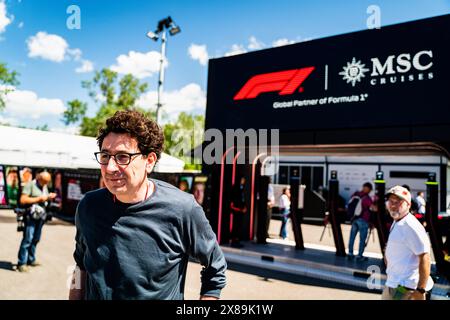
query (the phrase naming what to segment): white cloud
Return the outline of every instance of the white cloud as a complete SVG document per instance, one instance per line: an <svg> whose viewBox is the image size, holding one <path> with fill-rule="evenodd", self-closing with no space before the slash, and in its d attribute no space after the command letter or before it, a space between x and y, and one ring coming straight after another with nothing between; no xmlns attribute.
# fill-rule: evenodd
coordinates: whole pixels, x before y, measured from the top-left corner
<svg viewBox="0 0 450 320"><path fill-rule="evenodd" d="M0 85L0 93L7 90L10 91L11 91L15 90L15 86L9 85Z"/></svg>
<svg viewBox="0 0 450 320"><path fill-rule="evenodd" d="M257 40L255 36L251 36L249 39L249 44L248 42L247 49L244 45L240 44L233 44L231 48L228 52L226 52L224 56L231 56L246 53L250 50L259 50L264 48L265 44L261 41Z"/></svg>
<svg viewBox="0 0 450 320"><path fill-rule="evenodd" d="M0 33L3 33L5 30L7 25L8 25L12 22L12 18L7 16L6 4L5 3L3 0L0 0Z"/></svg>
<svg viewBox="0 0 450 320"><path fill-rule="evenodd" d="M85 73L92 72L94 69L93 63L91 61L87 60L82 60L82 65L74 70L78 73Z"/></svg>
<svg viewBox="0 0 450 320"><path fill-rule="evenodd" d="M35 92L26 90L16 90L9 93L6 97L6 105L5 112L11 115L19 117L37 119L44 115L61 115L65 111L64 102L60 99L40 98Z"/></svg>
<svg viewBox="0 0 450 320"><path fill-rule="evenodd" d="M16 118L10 117L3 117L1 114L0 116L0 126L1 124L5 124L14 125L12 126L18 125L18 122Z"/></svg>
<svg viewBox="0 0 450 320"><path fill-rule="evenodd" d="M259 50L265 48L266 46L262 41L258 40L255 36L251 36L248 43L247 47L241 44L233 44L230 50L223 55L225 56L229 56L241 54L246 53L253 50ZM290 40L286 38L281 38L272 42L272 47L277 47L291 44L306 41L312 40L312 38L306 38L302 39L298 38L295 40Z"/></svg>
<svg viewBox="0 0 450 320"><path fill-rule="evenodd" d="M82 52L80 49L76 48L74 49L67 49L67 54L68 56L73 58L74 61L79 61L81 60Z"/></svg>
<svg viewBox="0 0 450 320"><path fill-rule="evenodd" d="M42 31L36 34L35 36L31 36L27 41L29 51L28 56L34 58L40 58L56 62L61 62L65 59L66 51L69 46L66 40L58 35L52 34L48 34Z"/></svg>
<svg viewBox="0 0 450 320"><path fill-rule="evenodd" d="M18 28L21 29L23 28L24 24L24 22L20 22L18 25Z"/></svg>
<svg viewBox="0 0 450 320"><path fill-rule="evenodd" d="M84 73L93 71L93 64L90 60L82 59L82 51L78 48L70 48L68 42L61 36L54 34L48 34L44 31L40 31L34 36L27 38L28 51L29 49L28 56L32 58L42 58L42 59L60 63L65 60L81 62L81 65L75 69L75 72L80 73Z"/></svg>
<svg viewBox="0 0 450 320"><path fill-rule="evenodd" d="M163 92L162 99L162 103L163 105L161 110L169 116L170 120L175 120L180 112L187 112L204 111L206 107L206 94L197 83L191 83L178 90ZM136 104L141 107L146 109L155 110L157 102L157 91L151 91L142 95Z"/></svg>
<svg viewBox="0 0 450 320"><path fill-rule="evenodd" d="M226 56L231 56L240 54L248 52L247 51L244 47L244 46L236 44L233 44L230 51L226 52L225 55Z"/></svg>
<svg viewBox="0 0 450 320"><path fill-rule="evenodd" d="M130 51L127 55L123 54L116 58L116 64L110 66L110 69L121 74L131 74L139 79L142 79L151 76L159 71L160 61L160 53L156 51L152 51L145 53ZM168 62L166 58L165 64L166 68L168 66Z"/></svg>
<svg viewBox="0 0 450 320"><path fill-rule="evenodd" d="M264 43L258 40L257 40L255 36L251 36L249 39L249 43L248 48L250 50L259 50L265 47Z"/></svg>
<svg viewBox="0 0 450 320"><path fill-rule="evenodd" d="M194 60L198 60L200 64L204 66L207 64L208 60L208 54L206 45L203 45L191 44L189 48L188 49L188 53L190 57Z"/></svg>
<svg viewBox="0 0 450 320"><path fill-rule="evenodd" d="M277 47L292 44L296 42L294 40L290 40L286 38L281 38L274 41L273 41L272 45L273 47Z"/></svg>

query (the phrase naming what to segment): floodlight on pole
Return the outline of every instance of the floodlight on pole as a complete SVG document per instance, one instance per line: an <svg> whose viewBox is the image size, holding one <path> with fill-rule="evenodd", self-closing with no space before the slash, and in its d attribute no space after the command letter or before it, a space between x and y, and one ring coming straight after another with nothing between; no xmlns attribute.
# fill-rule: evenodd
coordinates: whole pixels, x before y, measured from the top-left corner
<svg viewBox="0 0 450 320"><path fill-rule="evenodd" d="M161 45L160 66L158 84L157 106L156 111L156 121L160 126L161 120L161 114L160 109L162 106L161 99L162 99L164 76L164 71L165 67L164 62L166 54L167 30L168 30L170 35L173 36L177 34L181 31L180 27L176 25L170 16L159 21L157 25L157 29L153 32L149 31L146 36L155 41L161 40Z"/></svg>

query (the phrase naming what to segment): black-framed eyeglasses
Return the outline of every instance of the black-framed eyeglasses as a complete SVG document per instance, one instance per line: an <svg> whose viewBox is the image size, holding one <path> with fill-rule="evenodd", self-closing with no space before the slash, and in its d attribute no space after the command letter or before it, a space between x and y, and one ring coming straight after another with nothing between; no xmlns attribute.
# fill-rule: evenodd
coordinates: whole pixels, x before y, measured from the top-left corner
<svg viewBox="0 0 450 320"><path fill-rule="evenodd" d="M112 155L106 152L98 152L94 153L96 159L99 164L104 165L108 165L109 161L110 158L113 157L115 161L118 165L128 165L131 161L133 156L137 155L141 155L143 153L130 153L120 152L114 155Z"/></svg>

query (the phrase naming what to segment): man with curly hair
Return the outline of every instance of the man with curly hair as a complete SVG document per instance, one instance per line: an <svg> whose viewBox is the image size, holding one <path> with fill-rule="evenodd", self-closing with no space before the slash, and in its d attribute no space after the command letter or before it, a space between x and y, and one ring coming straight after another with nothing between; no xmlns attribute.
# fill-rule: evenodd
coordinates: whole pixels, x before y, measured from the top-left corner
<svg viewBox="0 0 450 320"><path fill-rule="evenodd" d="M154 179L148 179L147 175L151 173L162 152L164 141L163 133L155 122L147 118L140 111L119 111L106 121L106 126L100 130L97 139L100 150L95 156L101 167L101 174L106 188L88 192L78 205L76 216L76 245L74 256L77 265L68 299L183 299L187 265L190 256L202 263L200 299L218 299L225 284L226 261L208 221L201 207L196 202L193 196L167 183Z"/></svg>

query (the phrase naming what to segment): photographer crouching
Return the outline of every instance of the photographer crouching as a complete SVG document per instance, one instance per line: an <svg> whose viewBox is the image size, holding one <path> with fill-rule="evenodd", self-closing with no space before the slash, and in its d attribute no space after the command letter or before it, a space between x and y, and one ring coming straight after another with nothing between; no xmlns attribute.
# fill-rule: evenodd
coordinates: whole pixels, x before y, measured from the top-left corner
<svg viewBox="0 0 450 320"><path fill-rule="evenodd" d="M48 202L56 197L56 193L49 193L47 186L51 180L51 175L45 171L38 174L35 180L30 182L24 186L20 198L20 202L21 206L26 208L24 215L24 221L23 238L20 245L18 256L17 270L20 272L27 272L30 265L32 267L40 265L36 259L36 246L40 239L42 228L47 219L47 211L46 209Z"/></svg>

